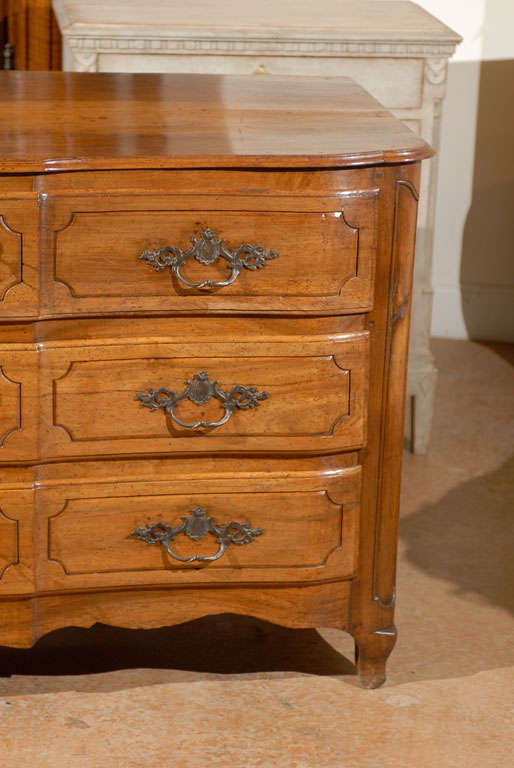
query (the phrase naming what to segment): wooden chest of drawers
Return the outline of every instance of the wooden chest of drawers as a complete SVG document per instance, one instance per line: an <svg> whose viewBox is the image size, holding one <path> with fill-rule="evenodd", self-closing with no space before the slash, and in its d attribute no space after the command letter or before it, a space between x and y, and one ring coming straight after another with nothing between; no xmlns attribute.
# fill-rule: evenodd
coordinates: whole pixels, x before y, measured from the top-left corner
<svg viewBox="0 0 514 768"><path fill-rule="evenodd" d="M293 627L330 626L348 630L355 637L361 682L368 687L381 684L396 634L393 622L396 538L409 308L420 161L432 151L350 80L278 78L264 82L235 77L96 75L5 73L0 80L0 387L0 643L22 647L62 625L89 626L97 621L131 627L155 627L222 612L246 613Z"/></svg>

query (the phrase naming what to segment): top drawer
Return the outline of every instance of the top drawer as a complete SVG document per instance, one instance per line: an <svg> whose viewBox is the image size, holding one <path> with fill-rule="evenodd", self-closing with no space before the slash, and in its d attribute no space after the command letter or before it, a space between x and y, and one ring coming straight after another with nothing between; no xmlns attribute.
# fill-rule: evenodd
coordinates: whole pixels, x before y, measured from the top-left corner
<svg viewBox="0 0 514 768"><path fill-rule="evenodd" d="M268 314L288 312L324 314L365 311L371 309L375 266L377 189L372 185L369 170L358 172L293 173L185 172L157 172L148 179L146 187L134 185L133 190L91 188L85 195L74 188L52 191L42 197L42 288L41 307L43 315L143 312L247 312Z"/></svg>

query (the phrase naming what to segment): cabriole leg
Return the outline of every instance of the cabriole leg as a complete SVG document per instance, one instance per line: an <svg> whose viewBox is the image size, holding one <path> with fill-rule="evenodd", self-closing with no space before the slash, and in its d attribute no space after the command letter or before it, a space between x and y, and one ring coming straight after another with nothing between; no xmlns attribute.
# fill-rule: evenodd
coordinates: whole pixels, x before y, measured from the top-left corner
<svg viewBox="0 0 514 768"><path fill-rule="evenodd" d="M355 658L361 686L365 688L379 688L386 680L386 663L396 641L397 634L395 626L391 626L379 629L366 635L362 635L355 638Z"/></svg>

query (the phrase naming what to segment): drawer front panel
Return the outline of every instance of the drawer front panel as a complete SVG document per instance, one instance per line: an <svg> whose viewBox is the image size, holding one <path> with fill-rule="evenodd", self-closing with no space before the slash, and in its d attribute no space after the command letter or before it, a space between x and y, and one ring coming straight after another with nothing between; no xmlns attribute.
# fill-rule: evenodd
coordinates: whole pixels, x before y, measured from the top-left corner
<svg viewBox="0 0 514 768"><path fill-rule="evenodd" d="M258 479L234 476L220 481L200 477L186 482L176 478L173 483L121 483L79 485L41 490L38 502L38 581L42 589L161 583L195 583L317 580L351 577L356 566L358 508L360 492L360 467L341 470L328 479L312 474L278 478L271 468L268 476ZM171 532L171 539L151 541L149 530L153 538L164 531Z"/></svg>
<svg viewBox="0 0 514 768"><path fill-rule="evenodd" d="M43 249L44 307L45 314L145 312L171 311L176 312L323 312L365 311L372 306L376 247L376 190L369 189L327 197L297 198L281 196L249 197L229 195L205 196L194 195L149 197L135 195L44 200L45 242Z"/></svg>
<svg viewBox="0 0 514 768"><path fill-rule="evenodd" d="M216 333L213 327L213 342L144 343L140 344L75 346L43 351L41 358L42 420L43 424L41 452L44 457L137 453L209 451L315 451L348 449L362 446L366 436L368 356L368 336L366 332L335 340L300 340L280 342L216 342Z"/></svg>

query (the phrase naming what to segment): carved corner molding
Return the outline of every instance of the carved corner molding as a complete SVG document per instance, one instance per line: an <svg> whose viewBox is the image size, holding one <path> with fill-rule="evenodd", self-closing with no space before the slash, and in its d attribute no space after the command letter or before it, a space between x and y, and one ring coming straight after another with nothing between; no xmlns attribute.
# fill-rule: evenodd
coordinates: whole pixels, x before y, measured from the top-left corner
<svg viewBox="0 0 514 768"><path fill-rule="evenodd" d="M6 407L2 403L5 392L13 387L16 389L16 402L13 410L11 423L7 425L7 428L3 434L0 434L0 448L4 447L11 435L21 430L22 426L22 418L21 391L22 387L21 382L10 379L0 364L0 406L2 410ZM5 390L3 394L1 390Z"/></svg>
<svg viewBox="0 0 514 768"><path fill-rule="evenodd" d="M16 273L13 273L11 279L6 281L4 285L0 284L0 301L4 300L11 289L23 282L23 246L22 233L19 232L11 228L7 223L3 215L0 215L0 228L6 232L8 237L13 237L17 239L18 243L17 268ZM0 231L0 239L4 233Z"/></svg>
<svg viewBox="0 0 514 768"><path fill-rule="evenodd" d="M396 179L395 184L395 193L397 194L400 187L406 188L410 191L412 196L417 203L420 197L419 192L412 182L406 179Z"/></svg>
<svg viewBox="0 0 514 768"><path fill-rule="evenodd" d="M69 506L70 499L66 499L61 509L59 509L55 514L48 516L47 527L47 553L48 561L58 565L66 575L70 575L72 572L68 570L62 560L53 553L52 546L53 522L65 513Z"/></svg>
<svg viewBox="0 0 514 768"><path fill-rule="evenodd" d="M166 53L183 55L209 53L233 55L267 55L298 56L393 57L404 58L415 57L439 57L448 58L454 53L457 43L440 41L410 42L391 39L386 41L360 40L279 40L252 38L241 38L226 36L217 38L189 37L143 37L83 36L65 35L66 41L77 63L85 68L79 71L95 71L97 55L103 53L120 53L147 54Z"/></svg>
<svg viewBox="0 0 514 768"><path fill-rule="evenodd" d="M4 577L5 573L12 567L18 565L20 561L19 544L19 524L18 520L11 518L0 508L0 530L5 527L12 528L14 525L13 536L13 543L12 554L9 555L10 559L5 559L2 564L2 559L0 556L0 580ZM4 538L4 534L2 534L2 538Z"/></svg>

